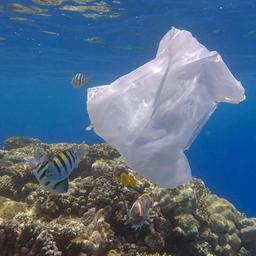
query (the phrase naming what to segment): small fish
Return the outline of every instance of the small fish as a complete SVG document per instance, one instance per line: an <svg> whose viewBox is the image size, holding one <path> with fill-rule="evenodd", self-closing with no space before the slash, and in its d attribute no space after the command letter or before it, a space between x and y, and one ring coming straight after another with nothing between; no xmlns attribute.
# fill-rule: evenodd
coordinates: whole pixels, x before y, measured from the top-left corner
<svg viewBox="0 0 256 256"><path fill-rule="evenodd" d="M151 207L153 202L151 197L146 193L145 193L139 197L134 203L131 208L128 215L129 215L129 219L130 220L126 221L126 224L130 223L135 230L142 227L146 222L149 208Z"/></svg>
<svg viewBox="0 0 256 256"><path fill-rule="evenodd" d="M103 44L104 43L104 39L100 37L94 36L95 37L85 38L83 39L85 42L93 44Z"/></svg>
<svg viewBox="0 0 256 256"><path fill-rule="evenodd" d="M69 181L68 179L71 173L77 166L85 152L84 144L80 144L82 145L75 146L56 155L51 159L42 159L38 158L33 163L37 165L33 171L33 173L40 184L47 190L54 194L63 193L68 192L68 187Z"/></svg>
<svg viewBox="0 0 256 256"><path fill-rule="evenodd" d="M59 36L59 33L50 31L42 30L39 32L52 36Z"/></svg>
<svg viewBox="0 0 256 256"><path fill-rule="evenodd" d="M76 73L78 74L75 74L71 81L71 85L75 88L79 88L85 85L89 82L88 76L84 74L80 73Z"/></svg>
<svg viewBox="0 0 256 256"><path fill-rule="evenodd" d="M137 184L137 182L134 176L129 172L127 170L123 169L124 170L121 170L117 172L116 171L116 176L118 180L123 186L128 187L135 187Z"/></svg>

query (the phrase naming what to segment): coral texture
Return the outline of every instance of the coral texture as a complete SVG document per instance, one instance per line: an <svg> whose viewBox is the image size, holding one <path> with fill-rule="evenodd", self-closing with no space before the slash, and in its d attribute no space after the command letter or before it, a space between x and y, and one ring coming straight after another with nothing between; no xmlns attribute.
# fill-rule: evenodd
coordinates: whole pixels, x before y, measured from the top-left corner
<svg viewBox="0 0 256 256"><path fill-rule="evenodd" d="M72 144L45 144L36 139L28 138L13 137L6 140L4 149L0 151L0 251L2 256L61 256L88 256L92 255L101 256L135 255L174 256L256 256L256 219L247 217L237 211L231 203L211 193L201 180L194 179L190 182L175 189L163 189L156 186L127 167L119 156L118 152L105 144L91 145L77 168L70 177L70 185L68 193L56 195L51 194L39 185L31 172L33 168L31 161L38 152L49 156L68 148ZM127 221L129 217L129 210L135 201L144 193L148 193L154 202L148 213L148 220L140 229L136 230ZM123 169L126 173L130 172L136 183L126 187L117 176Z"/></svg>

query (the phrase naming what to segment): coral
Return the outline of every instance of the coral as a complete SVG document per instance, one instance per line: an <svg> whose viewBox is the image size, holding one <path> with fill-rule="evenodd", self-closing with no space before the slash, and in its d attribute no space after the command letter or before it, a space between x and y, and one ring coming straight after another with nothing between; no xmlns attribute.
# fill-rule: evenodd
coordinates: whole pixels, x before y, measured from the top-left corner
<svg viewBox="0 0 256 256"><path fill-rule="evenodd" d="M20 148L26 146L30 144L37 144L42 142L38 139L26 137L13 136L8 138L4 141L4 149L7 150L15 149Z"/></svg>
<svg viewBox="0 0 256 256"><path fill-rule="evenodd" d="M37 187L37 190L31 192L26 198L26 202L31 205L34 205L38 214L42 214L49 215L50 218L57 217L61 214L71 214L75 215L80 216L85 212L88 207L87 204L87 199L88 195L92 188L91 189L90 177L84 179L78 178L70 182L70 186L69 193L65 194L55 195L50 194L49 192L45 190L40 187Z"/></svg>
<svg viewBox="0 0 256 256"><path fill-rule="evenodd" d="M252 251L256 256L256 219L250 219L246 218L239 222L241 228L240 233L241 231L241 236L244 246L247 250Z"/></svg>
<svg viewBox="0 0 256 256"><path fill-rule="evenodd" d="M68 193L53 195L41 187L31 173L32 167L29 162L35 155L37 151L50 156L74 145L64 143L54 144L45 144L33 139L27 138L28 144L16 143L14 147L0 151L0 247L1 255L31 255L53 255L78 256L117 256L121 255L134 256L139 255L154 256L256 256L256 219L247 217L239 213L231 203L213 194L207 189L202 181L196 179L175 189L161 189L126 166L115 150L105 144L88 146L88 151L70 178L70 184ZM144 193L148 193L154 202L148 211L147 222L139 229L135 231L127 222L129 210L135 201ZM116 174L122 171L133 174L136 184L125 188L118 178Z"/></svg>
<svg viewBox="0 0 256 256"><path fill-rule="evenodd" d="M96 213L95 208L91 208L85 215L86 219L90 216L91 222L85 227L84 232L71 241L71 243L69 246L68 251L80 251L87 254L92 255L101 255L106 253L111 244L110 241L114 238L114 234L109 225L105 220L105 216L106 212L104 209L100 209Z"/></svg>
<svg viewBox="0 0 256 256"><path fill-rule="evenodd" d="M144 240L146 245L153 251L162 251L165 246L165 241L163 237L162 237L160 233L156 232L149 232L149 234L147 234Z"/></svg>
<svg viewBox="0 0 256 256"><path fill-rule="evenodd" d="M194 179L190 184L183 185L178 188L167 193L166 190L160 191L159 195L161 196L160 205L165 217L171 222L170 241L181 243L186 240L186 246L181 250L188 251L194 251L193 255L206 255L210 253L214 255L236 255L239 251L242 245L241 236L237 228L239 221L244 217L236 210L234 206L224 199L222 199L212 194L206 189L201 181ZM172 251L176 252L176 248Z"/></svg>
<svg viewBox="0 0 256 256"><path fill-rule="evenodd" d="M1 255L30 256L61 256L62 254L58 249L54 241L52 236L47 231L43 231L37 226L33 225L29 226L24 224L22 225L15 221L2 221L1 219L0 226L0 247Z"/></svg>
<svg viewBox="0 0 256 256"><path fill-rule="evenodd" d="M120 157L120 155L117 150L113 149L113 148L106 144L95 144L91 146L90 146L88 154L88 158L89 156L91 158L93 162L98 159L112 159Z"/></svg>
<svg viewBox="0 0 256 256"><path fill-rule="evenodd" d="M0 194L6 196L12 196L15 192L14 188L14 184L13 180L10 176L6 175L2 175L4 176L0 176Z"/></svg>
<svg viewBox="0 0 256 256"><path fill-rule="evenodd" d="M0 160L0 195L4 196L8 196L10 198L17 200L22 196L22 190L25 184L28 182L32 181L34 178L32 174L31 173L31 169L28 164L23 163L21 162L17 163L14 161L18 161L17 158L13 161L8 159L8 160L4 158ZM13 151L9 151L7 152L11 152Z"/></svg>
<svg viewBox="0 0 256 256"><path fill-rule="evenodd" d="M92 164L92 175L96 178L101 176L105 173L103 172L109 171L111 167L106 163L107 162L101 159L97 160Z"/></svg>
<svg viewBox="0 0 256 256"><path fill-rule="evenodd" d="M1 204L0 213L0 218L7 219L12 219L14 216L20 212L24 212L26 208L26 205L23 203L14 201L9 199L5 197L0 196L0 206Z"/></svg>
<svg viewBox="0 0 256 256"><path fill-rule="evenodd" d="M210 233L213 238L212 246L215 252L219 254L237 254L241 246L241 239L237 231L237 226L242 217L242 215L237 212L233 205L224 199L219 198L215 195L210 195L205 196L205 203L209 204L205 208L204 212L201 213L208 225L204 225L202 229L206 232Z"/></svg>

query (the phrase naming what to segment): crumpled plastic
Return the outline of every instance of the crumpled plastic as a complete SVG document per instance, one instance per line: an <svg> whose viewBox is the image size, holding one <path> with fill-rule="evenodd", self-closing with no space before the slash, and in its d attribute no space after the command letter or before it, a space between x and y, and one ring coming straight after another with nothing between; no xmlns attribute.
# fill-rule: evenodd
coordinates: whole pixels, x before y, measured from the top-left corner
<svg viewBox="0 0 256 256"><path fill-rule="evenodd" d="M111 84L89 88L87 98L87 108L91 124L96 134L103 138L108 144L117 149L129 166L161 187L173 188L191 180L191 171L188 161L184 153L189 147L203 126L220 102L233 103L238 103L245 99L244 90L240 82L235 79L217 52L210 51L196 40L188 31L173 28L161 39L156 57L130 73L119 78Z"/></svg>

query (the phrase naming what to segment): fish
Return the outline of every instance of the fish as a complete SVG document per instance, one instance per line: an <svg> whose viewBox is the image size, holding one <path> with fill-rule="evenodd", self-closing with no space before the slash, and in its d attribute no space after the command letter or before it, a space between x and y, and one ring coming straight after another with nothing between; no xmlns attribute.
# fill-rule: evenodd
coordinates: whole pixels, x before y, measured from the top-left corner
<svg viewBox="0 0 256 256"><path fill-rule="evenodd" d="M86 74L80 73L78 73L74 75L71 81L71 85L75 88L80 88L87 84L89 81L88 76Z"/></svg>
<svg viewBox="0 0 256 256"><path fill-rule="evenodd" d="M148 211L152 205L153 201L149 194L145 193L144 193L135 201L130 210L128 213L129 219L124 223L127 224L132 224L132 228L133 228L136 230L140 228L146 223L147 223Z"/></svg>
<svg viewBox="0 0 256 256"><path fill-rule="evenodd" d="M73 147L69 149L63 151L55 155L51 159L42 157L37 158L34 162L36 165L32 172L35 176L40 185L41 185L47 190L54 194L65 193L68 191L69 183L69 177L72 172L78 165L85 153L85 149L84 144L80 144Z"/></svg>
<svg viewBox="0 0 256 256"><path fill-rule="evenodd" d="M135 187L137 185L137 181L135 177L128 171L125 169L121 169L123 170L119 170L115 172L115 174L118 180L123 186L128 187Z"/></svg>

